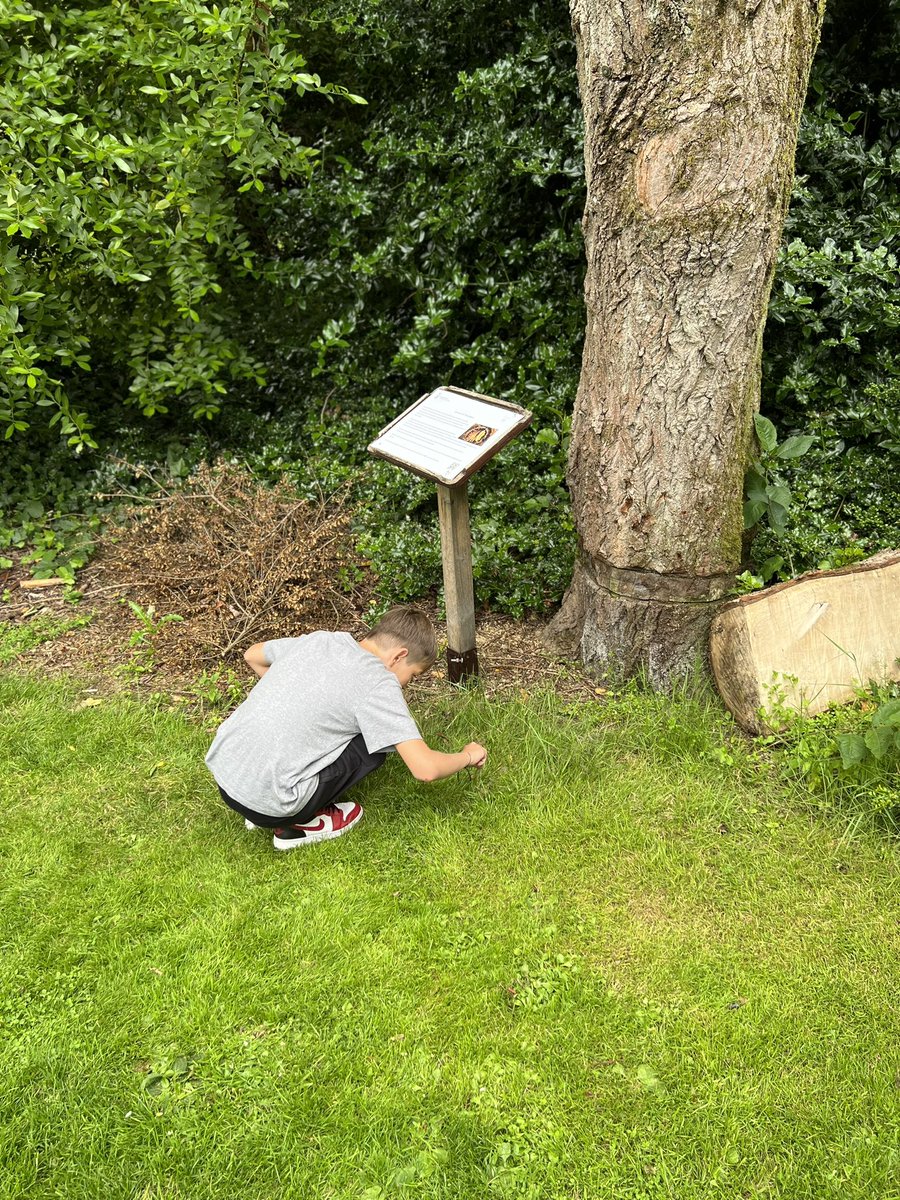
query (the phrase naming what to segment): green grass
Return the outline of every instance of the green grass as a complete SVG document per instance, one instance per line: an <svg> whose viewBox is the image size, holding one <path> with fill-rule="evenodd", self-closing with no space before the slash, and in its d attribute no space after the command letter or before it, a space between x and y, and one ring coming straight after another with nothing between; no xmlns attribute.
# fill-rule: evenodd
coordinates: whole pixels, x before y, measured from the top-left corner
<svg viewBox="0 0 900 1200"><path fill-rule="evenodd" d="M92 621L92 613L66 618L60 618L44 615L38 615L25 621L13 622L0 621L0 666L7 665L24 652L53 639L71 630L84 627Z"/></svg>
<svg viewBox="0 0 900 1200"><path fill-rule="evenodd" d="M548 696L492 704L477 693L429 702L423 727L437 746L482 739L492 753L485 771L431 786L416 785L395 760L361 789L367 820L344 840L280 855L218 802L201 761L209 736L179 715L118 700L80 708L77 688L0 676L2 932L0 936L0 1197L229 1200L534 1197L543 1200L632 1200L768 1197L887 1200L900 1197L896 843L872 833L853 835L798 806L784 783L724 739L727 723L701 701L629 697L607 707L567 705Z"/></svg>

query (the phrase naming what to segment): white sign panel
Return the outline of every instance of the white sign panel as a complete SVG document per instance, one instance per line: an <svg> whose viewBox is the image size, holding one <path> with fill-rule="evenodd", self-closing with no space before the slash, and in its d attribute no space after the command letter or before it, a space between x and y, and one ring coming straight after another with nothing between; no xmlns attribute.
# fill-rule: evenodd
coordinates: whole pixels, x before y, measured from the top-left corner
<svg viewBox="0 0 900 1200"><path fill-rule="evenodd" d="M526 409L445 387L434 391L409 408L380 434L368 447L368 451L450 486L467 477L513 436L530 423L531 415Z"/></svg>

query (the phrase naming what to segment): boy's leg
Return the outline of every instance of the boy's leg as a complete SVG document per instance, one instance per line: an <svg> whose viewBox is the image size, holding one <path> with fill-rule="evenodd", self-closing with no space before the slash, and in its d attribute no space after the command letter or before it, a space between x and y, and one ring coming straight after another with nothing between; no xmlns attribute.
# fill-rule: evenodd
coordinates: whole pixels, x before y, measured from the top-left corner
<svg viewBox="0 0 900 1200"><path fill-rule="evenodd" d="M369 753L362 735L357 735L348 745L338 759L320 772L318 785L315 793L301 812L289 819L290 824L282 824L275 832L273 843L276 849L290 849L305 842L315 842L338 836L356 824L362 815L362 808L355 802L338 801L341 796L382 764L387 753Z"/></svg>
<svg viewBox="0 0 900 1200"><path fill-rule="evenodd" d="M231 797L219 785L219 791L222 799L227 806L241 815L255 826L269 828L274 828L282 824L285 818L281 817L274 817L258 813L248 808Z"/></svg>
<svg viewBox="0 0 900 1200"><path fill-rule="evenodd" d="M227 806L260 827L274 828L284 826L286 822L301 823L315 816L324 808L382 764L386 757L386 753L369 754L362 735L356 735L337 759L320 773L317 788L310 800L295 815L276 817L259 813L248 808L230 796L219 786L221 798Z"/></svg>
<svg viewBox="0 0 900 1200"><path fill-rule="evenodd" d="M340 756L320 773L317 789L300 813L290 818L291 823L302 823L318 814L329 804L335 802L341 795L383 764L387 756L385 752L372 754L367 750L363 736L359 733L350 742Z"/></svg>

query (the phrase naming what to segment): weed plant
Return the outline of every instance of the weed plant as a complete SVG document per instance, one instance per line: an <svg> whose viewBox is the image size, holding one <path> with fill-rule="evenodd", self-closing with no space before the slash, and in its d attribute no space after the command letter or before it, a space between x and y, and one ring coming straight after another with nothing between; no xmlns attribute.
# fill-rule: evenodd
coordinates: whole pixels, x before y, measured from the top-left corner
<svg viewBox="0 0 900 1200"><path fill-rule="evenodd" d="M418 705L425 737L444 749L478 736L491 751L486 768L428 787L415 783L395 758L360 789L367 820L345 839L280 855L219 802L201 761L209 735L178 713L114 698L85 708L75 685L0 677L0 809L3 813L0 984L0 1197L291 1200L474 1199L710 1200L714 1197L768 1196L804 1200L895 1200L898 1194L895 844L861 828L854 835L798 805L794 786L768 761L764 768L709 698L687 695L668 701L631 692L603 703L567 703L546 694L489 702L477 689Z"/></svg>
<svg viewBox="0 0 900 1200"><path fill-rule="evenodd" d="M135 627L129 636L128 646L131 651L129 658L122 668L124 674L134 678L152 671L156 664L156 643L159 635L166 625L181 622L185 619L177 613L157 615L154 605L150 604L146 609L136 602L122 598L120 602L128 607L136 621Z"/></svg>
<svg viewBox="0 0 900 1200"><path fill-rule="evenodd" d="M896 832L900 823L900 685L873 685L861 690L855 703L836 706L814 717L789 709L777 699L764 718L778 731L758 738L755 743L759 754L774 754L781 777L796 783L822 812L842 815L852 821L854 828L864 823Z"/></svg>

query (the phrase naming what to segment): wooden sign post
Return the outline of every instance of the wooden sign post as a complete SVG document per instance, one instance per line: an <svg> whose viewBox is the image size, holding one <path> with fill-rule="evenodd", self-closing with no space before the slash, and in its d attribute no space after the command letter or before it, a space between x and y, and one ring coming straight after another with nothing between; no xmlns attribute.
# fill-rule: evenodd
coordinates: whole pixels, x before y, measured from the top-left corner
<svg viewBox="0 0 900 1200"><path fill-rule="evenodd" d="M437 483L448 642L447 657L448 679L454 683L478 674L471 539L467 486L468 479L532 421L532 413L516 405L449 386L425 395L387 426L368 447L371 453Z"/></svg>
<svg viewBox="0 0 900 1200"><path fill-rule="evenodd" d="M438 482L437 491L442 553L448 648L447 655L448 677L452 683L479 673L475 633L474 585L467 485L463 484L452 488Z"/></svg>

